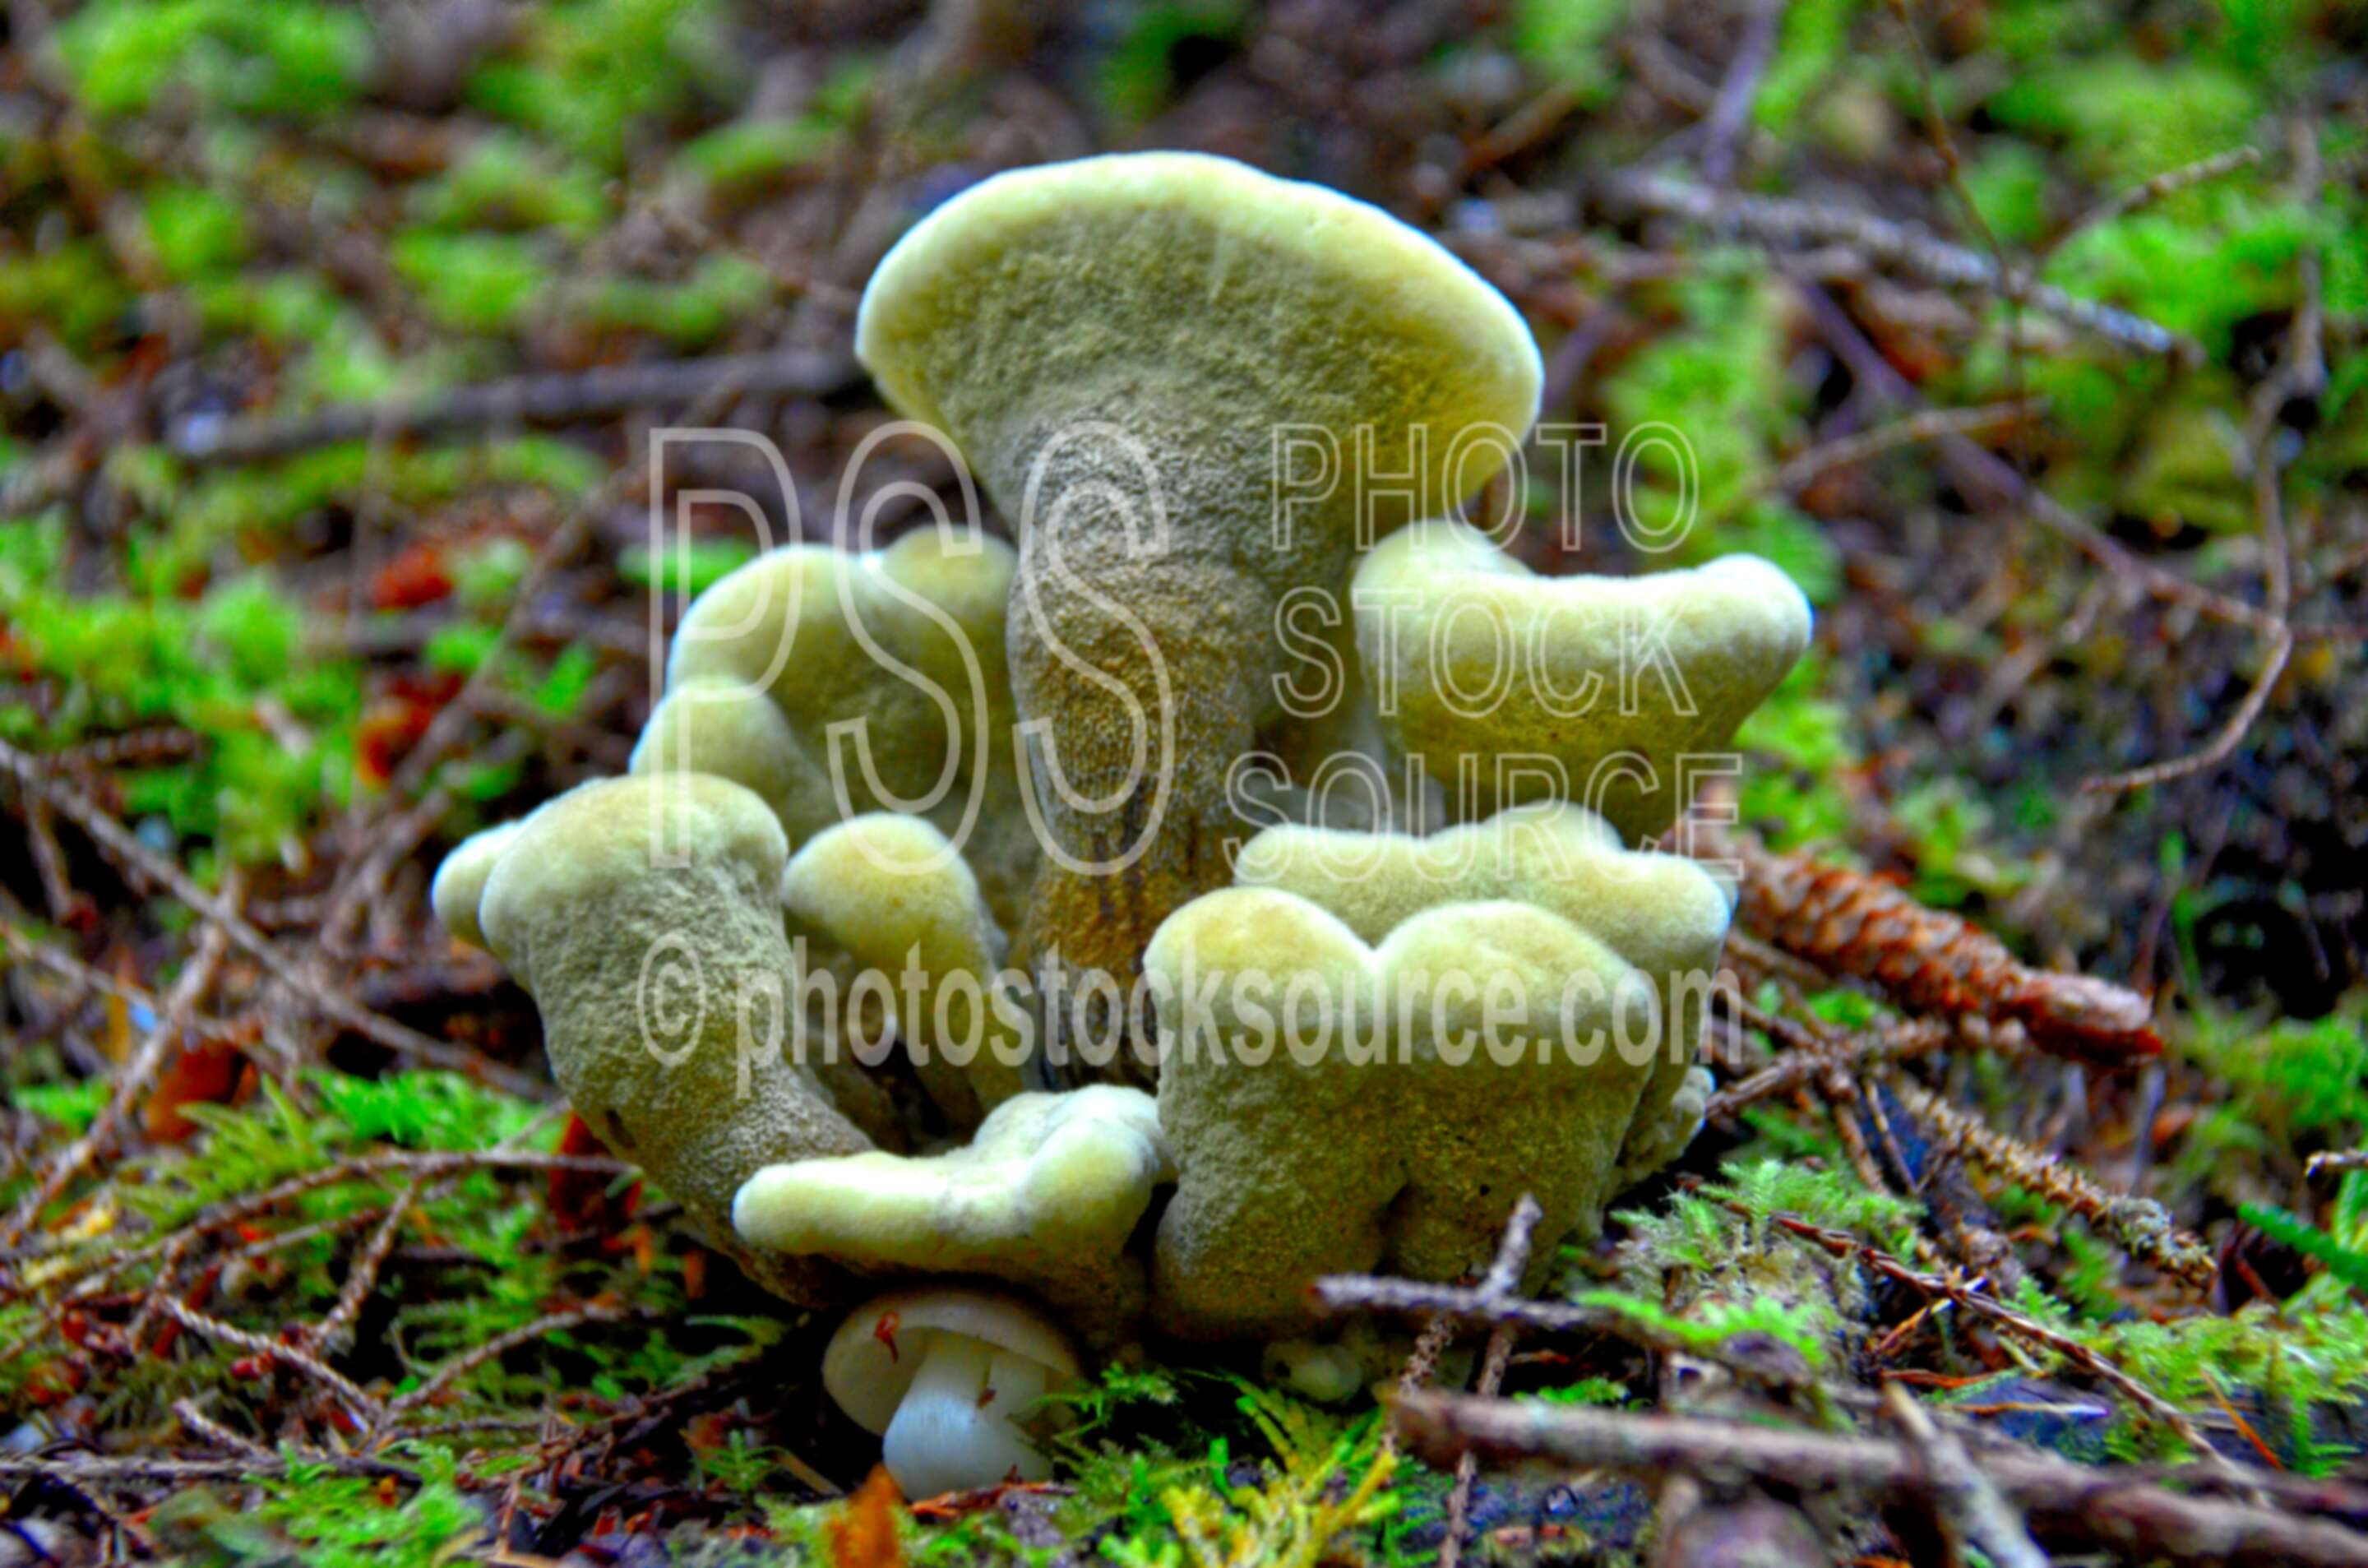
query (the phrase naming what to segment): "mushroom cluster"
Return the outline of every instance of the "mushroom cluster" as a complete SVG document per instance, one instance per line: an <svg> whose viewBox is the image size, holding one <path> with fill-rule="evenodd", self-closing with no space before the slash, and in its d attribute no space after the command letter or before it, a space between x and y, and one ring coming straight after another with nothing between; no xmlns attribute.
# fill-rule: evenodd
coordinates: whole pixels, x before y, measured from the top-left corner
<svg viewBox="0 0 2368 1568"><path fill-rule="evenodd" d="M1540 580L1450 511L1510 460L1537 411L1538 351L1508 302L1430 240L1360 201L1206 156L1147 153L1020 171L988 179L917 224L882 263L861 303L857 350L894 408L951 437L1013 529L1017 550L974 527L926 528L870 554L798 544L758 557L689 608L627 777L586 784L457 847L436 877L438 918L502 959L537 1002L555 1076L589 1130L679 1201L696 1231L792 1303L832 1310L877 1290L831 1342L823 1381L912 1494L1044 1474L1042 1395L1146 1335L1281 1346L1312 1367L1306 1282L1320 1272L1384 1267L1438 1279L1479 1267L1524 1191L1544 1205L1543 1244L1593 1232L1612 1195L1684 1148L1708 1088L1693 1053L1733 893L1694 861L1641 847L1686 805L1688 760L1722 744L1805 647L1807 604L1777 569L1746 557L1646 578ZM1281 783L1346 757L1385 781L1352 829L1323 824L1323 796ZM1508 645L1530 677L1484 710L1465 699ZM1639 624L1654 652L1649 680L1628 667ZM1439 787L1471 777L1498 781L1464 800ZM1302 664L1337 677L1308 701Z"/></svg>

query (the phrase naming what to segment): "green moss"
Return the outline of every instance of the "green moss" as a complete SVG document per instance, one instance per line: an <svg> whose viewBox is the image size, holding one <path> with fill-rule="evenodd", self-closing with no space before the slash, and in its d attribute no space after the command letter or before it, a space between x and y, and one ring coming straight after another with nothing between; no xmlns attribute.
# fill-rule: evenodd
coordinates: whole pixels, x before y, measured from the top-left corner
<svg viewBox="0 0 2368 1568"><path fill-rule="evenodd" d="M143 204L143 214L151 244L165 272L176 282L190 282L236 266L247 254L246 217L237 204L218 191L193 185L173 183L151 189Z"/></svg>
<svg viewBox="0 0 2368 1568"><path fill-rule="evenodd" d="M589 237L610 215L601 181L582 167L549 157L520 137L497 133L481 138L457 164L413 190L410 203L420 222L442 229L552 229L575 240Z"/></svg>
<svg viewBox="0 0 2368 1568"><path fill-rule="evenodd" d="M366 77L374 52L370 28L362 11L299 0L98 0L70 16L57 29L57 47L86 107L101 115L139 113L158 106L170 95L186 95L203 108L317 119L347 107Z"/></svg>
<svg viewBox="0 0 2368 1568"><path fill-rule="evenodd" d="M1520 0L1513 9L1511 40L1516 51L1544 74L1574 92L1582 107L1608 98L1619 82L1619 70L1611 41L1631 10L1627 0Z"/></svg>
<svg viewBox="0 0 2368 1568"><path fill-rule="evenodd" d="M596 167L620 169L632 142L656 131L729 74L723 6L711 0L563 0L531 13L521 54L486 63L472 78L469 96L481 108L535 131Z"/></svg>
<svg viewBox="0 0 2368 1568"><path fill-rule="evenodd" d="M770 274L751 260L733 254L703 256L688 278L678 282L657 282L631 278L606 279L597 284L575 301L571 312L592 325L649 332L686 349L712 343L734 325L755 316L771 303L776 287Z"/></svg>
<svg viewBox="0 0 2368 1568"><path fill-rule="evenodd" d="M462 332L504 333L518 330L544 301L555 278L552 256L540 244L525 236L473 233L451 233L416 230L395 236L388 250L396 270L420 297L423 307L438 324Z"/></svg>

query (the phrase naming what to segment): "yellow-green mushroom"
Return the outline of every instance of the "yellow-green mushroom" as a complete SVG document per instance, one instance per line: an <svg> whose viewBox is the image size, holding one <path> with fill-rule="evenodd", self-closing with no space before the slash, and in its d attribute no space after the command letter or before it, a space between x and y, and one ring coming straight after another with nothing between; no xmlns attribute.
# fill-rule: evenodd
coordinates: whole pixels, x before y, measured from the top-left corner
<svg viewBox="0 0 2368 1568"><path fill-rule="evenodd" d="M1224 884L1227 771L1283 713L1277 614L1292 590L1311 586L1341 598L1355 553L1410 517L1442 511L1497 473L1534 417L1542 374L1533 340L1508 302L1438 244L1369 204L1207 155L1141 153L1003 173L947 203L905 235L876 271L860 304L857 352L894 407L951 436L1021 538L1009 615L1010 670L1046 855L1020 937L1032 959L1057 950L1072 967L1128 980L1158 921L1195 894Z"/></svg>
<svg viewBox="0 0 2368 1568"><path fill-rule="evenodd" d="M1665 1165L1692 1139L1709 1090L1708 1073L1693 1064L1708 997L1718 975L1734 901L1732 889L1695 860L1674 855L1627 849L1609 824L1585 809L1562 801L1508 809L1488 819L1423 837L1300 826L1269 828L1247 843L1236 861L1236 884L1282 889L1306 898L1340 917L1362 940L1376 944L1417 912L1443 904L1510 898L1561 915L1608 945L1653 983L1668 1033L1630 1123L1617 1179L1622 1186Z"/></svg>
<svg viewBox="0 0 2368 1568"><path fill-rule="evenodd" d="M922 812L957 841L1003 918L1016 918L1020 884L1032 868L1031 835L1019 804L1009 737L1011 705L1004 617L1016 556L1008 543L973 531L923 528L880 551L858 553L819 545L796 544L758 556L708 587L687 610L669 652L666 693L645 725L630 763L633 773L700 772L729 778L756 791L773 809L793 846L857 813L890 810Z"/></svg>
<svg viewBox="0 0 2368 1568"><path fill-rule="evenodd" d="M1725 556L1698 568L1632 577L1539 578L1477 530L1454 521L1426 521L1390 539L1360 563L1353 587L1360 655L1385 731L1450 791L1477 791L1470 809L1552 797L1588 805L1634 843L1651 839L1670 826L1703 774L1723 769L1737 724L1771 693L1808 644L1812 615L1804 595L1779 567L1751 555Z"/></svg>
<svg viewBox="0 0 2368 1568"><path fill-rule="evenodd" d="M760 1170L740 1188L733 1210L741 1238L767 1251L832 1258L865 1275L917 1274L996 1280L1057 1310L1076 1331L1099 1344L1119 1340L1136 1321L1144 1305L1145 1271L1128 1245L1159 1187L1174 1179L1167 1147L1152 1097L1133 1088L1102 1084L1058 1094L1029 1093L1001 1104L966 1142L934 1155L902 1157L882 1152L797 1161Z"/></svg>
<svg viewBox="0 0 2368 1568"><path fill-rule="evenodd" d="M982 894L978 880L949 838L927 819L874 812L822 831L800 847L787 864L780 892L796 937L805 928L886 982L886 1004L921 1085L954 1129L967 1131L992 1109L1027 1088L1033 1040L1020 999L1001 983L1006 940Z"/></svg>
<svg viewBox="0 0 2368 1568"><path fill-rule="evenodd" d="M743 1182L770 1164L867 1151L872 1145L799 1056L793 975L779 892L787 847L778 819L758 796L723 778L691 774L622 778L585 785L456 849L439 871L433 896L439 917L456 934L479 936L536 1001L555 1078L586 1124L620 1157L635 1162L683 1208L704 1238L779 1294L812 1304L834 1299L846 1278L828 1259L787 1256L744 1244L731 1224L732 1203Z"/></svg>
<svg viewBox="0 0 2368 1568"><path fill-rule="evenodd" d="M1296 894L1271 888L1232 888L1202 896L1168 918L1145 957L1160 1011L1159 1118L1178 1163L1178 1188L1159 1223L1154 1267L1154 1320L1181 1336L1287 1338L1311 1324L1307 1285L1322 1274L1383 1270L1439 1280L1486 1267L1520 1196L1533 1192L1544 1210L1530 1283L1541 1278L1557 1240L1593 1231L1614 1187L1656 1053L1669 1047L1653 984L1610 947L1560 915L1515 900L1450 903L1419 911L1372 946L1338 916Z"/></svg>

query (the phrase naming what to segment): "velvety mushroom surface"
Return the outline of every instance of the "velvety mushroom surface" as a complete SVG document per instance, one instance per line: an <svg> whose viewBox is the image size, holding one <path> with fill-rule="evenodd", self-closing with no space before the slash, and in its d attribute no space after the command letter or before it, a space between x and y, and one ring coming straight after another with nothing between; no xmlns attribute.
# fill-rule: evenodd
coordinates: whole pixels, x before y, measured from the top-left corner
<svg viewBox="0 0 2368 1568"><path fill-rule="evenodd" d="M1780 568L1753 555L1726 556L1696 568L1629 577L1538 577L1474 528L1430 520L1395 535L1360 563L1353 589L1360 655L1390 739L1450 790L1476 782L1482 810L1533 799L1574 800L1597 811L1634 844L1648 841L1668 828L1707 773L1729 771L1736 726L1771 693L1808 645L1812 614L1804 595Z"/></svg>
<svg viewBox="0 0 2368 1568"><path fill-rule="evenodd" d="M1277 718L1278 607L1296 586L1341 592L1355 553L1410 517L1446 508L1497 472L1534 416L1541 370L1533 340L1507 301L1435 243L1380 210L1320 187L1276 179L1224 158L1143 153L1004 173L950 201L907 234L881 264L861 302L857 351L894 406L952 435L1022 540L1009 613L1011 666L1027 769L1047 852L1021 937L1027 950L1128 979L1158 920L1194 894L1224 884L1226 770ZM1315 481L1285 493L1277 465L1291 442Z"/></svg>

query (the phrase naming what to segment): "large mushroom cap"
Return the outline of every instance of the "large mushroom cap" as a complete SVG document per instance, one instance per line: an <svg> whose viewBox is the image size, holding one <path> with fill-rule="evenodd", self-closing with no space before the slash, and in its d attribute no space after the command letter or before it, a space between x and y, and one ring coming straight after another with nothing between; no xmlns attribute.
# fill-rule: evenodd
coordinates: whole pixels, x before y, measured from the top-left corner
<svg viewBox="0 0 2368 1568"><path fill-rule="evenodd" d="M1543 373L1535 346L1520 317L1499 293L1437 244L1379 209L1319 186L1273 177L1230 160L1202 154L1154 153L1102 156L999 174L945 204L904 237L879 267L860 303L857 354L896 408L949 432L994 484L1011 420L1042 420L1047 394L1080 399L1064 413L1090 418L1098 393L1133 400L1150 384L1189 388L1203 416L1265 453L1276 426L1321 426L1347 442L1360 425L1373 428L1372 470L1406 480L1410 428L1427 427L1429 479L1453 483L1449 452L1458 431L1492 423L1518 440L1534 416ZM1502 449L1469 467L1469 490L1496 471Z"/></svg>

